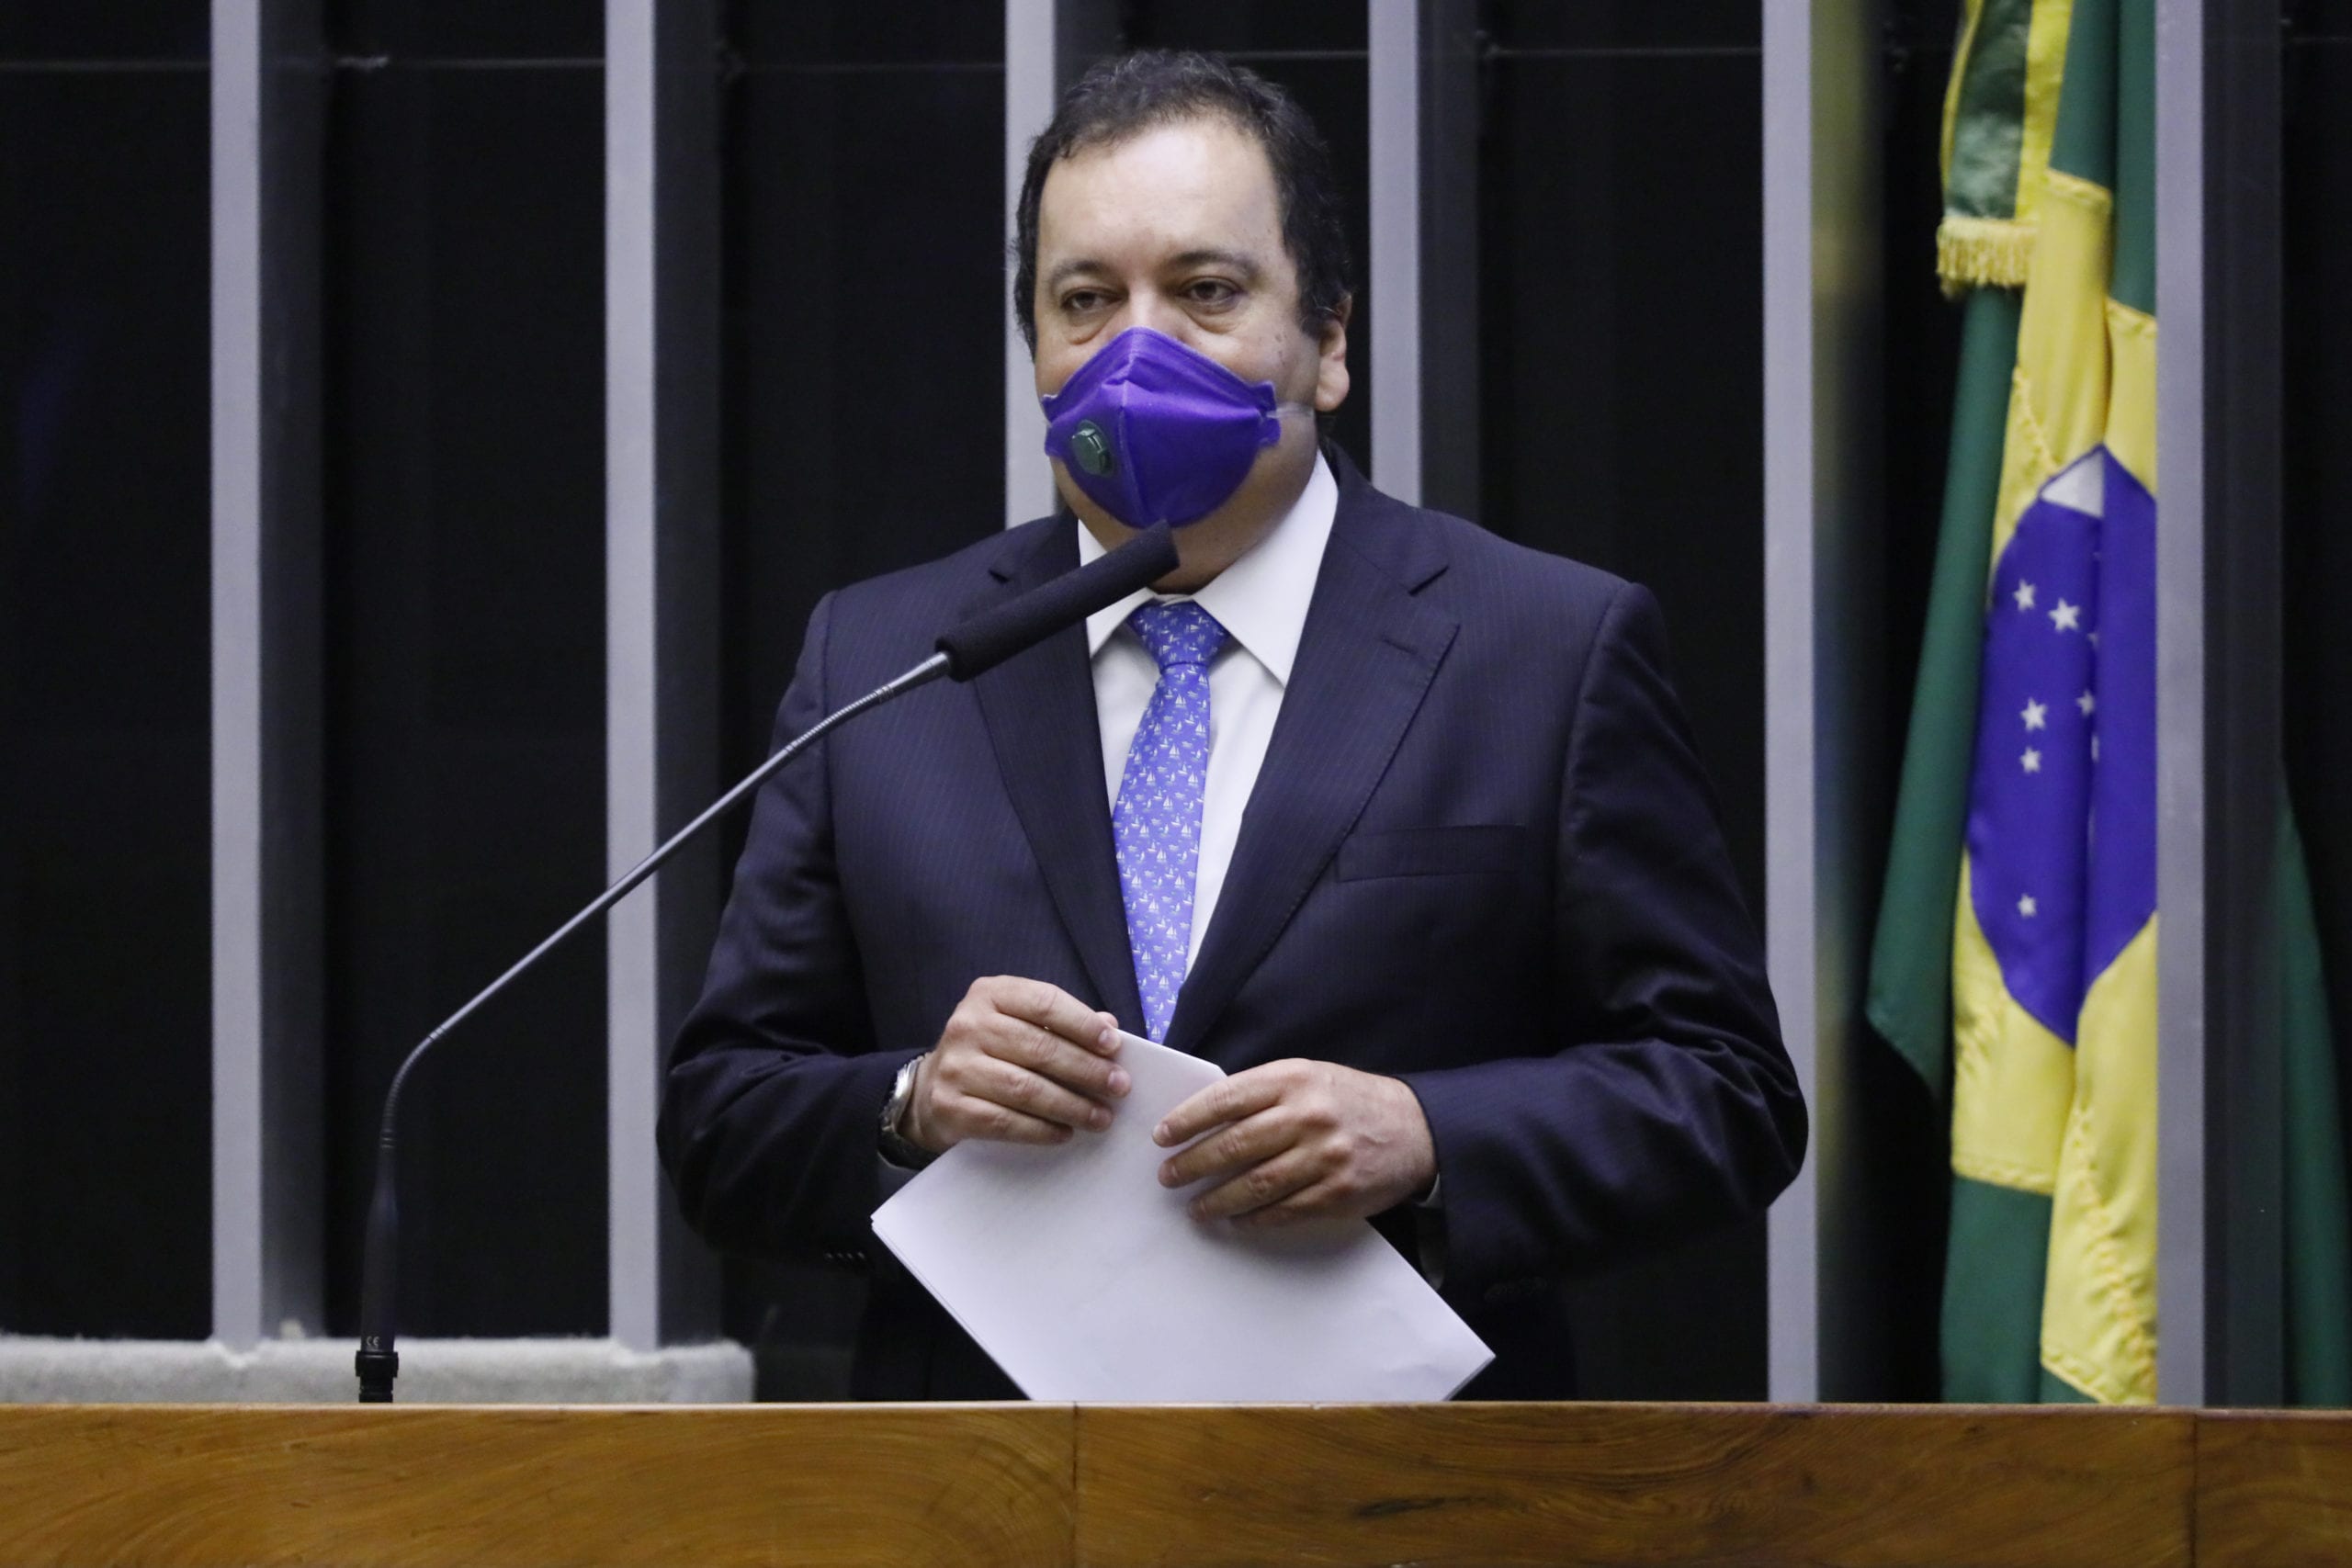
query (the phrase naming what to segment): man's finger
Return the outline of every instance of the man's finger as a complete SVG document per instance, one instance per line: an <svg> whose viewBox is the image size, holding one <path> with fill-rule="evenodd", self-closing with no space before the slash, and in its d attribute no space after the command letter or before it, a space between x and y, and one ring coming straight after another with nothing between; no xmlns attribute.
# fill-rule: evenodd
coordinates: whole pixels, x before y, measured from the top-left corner
<svg viewBox="0 0 2352 1568"><path fill-rule="evenodd" d="M1011 1063L990 1058L967 1092L977 1099L990 1101L1040 1119L1075 1128L1104 1129L1110 1124L1111 1111L1107 1107L1059 1085L1046 1077Z"/></svg>
<svg viewBox="0 0 2352 1568"><path fill-rule="evenodd" d="M1118 1047L1116 1021L1111 1014L1091 1010L1051 983L1033 980L1012 980L1001 986L994 998L999 1010L1037 1026L1102 1055L1114 1055Z"/></svg>
<svg viewBox="0 0 2352 1568"><path fill-rule="evenodd" d="M1219 1179L1275 1157L1296 1144L1295 1129L1285 1119L1262 1111L1225 1128L1163 1161L1159 1177L1163 1185L1171 1188L1188 1186L1205 1179Z"/></svg>
<svg viewBox="0 0 2352 1568"><path fill-rule="evenodd" d="M1060 1144L1073 1135L1070 1128L987 1100L963 1095L944 1108L941 1118L960 1137L1033 1145Z"/></svg>
<svg viewBox="0 0 2352 1568"><path fill-rule="evenodd" d="M1193 1201L1188 1209L1195 1219L1205 1221L1248 1215L1279 1204L1316 1185L1317 1174L1310 1159L1295 1150L1252 1167Z"/></svg>
<svg viewBox="0 0 2352 1568"><path fill-rule="evenodd" d="M1163 1147L1184 1144L1210 1129L1270 1108L1281 1099L1283 1080L1261 1068L1253 1068L1209 1086L1180 1104L1155 1128L1154 1140Z"/></svg>
<svg viewBox="0 0 2352 1568"><path fill-rule="evenodd" d="M1061 1036L1009 1015L984 1039L983 1051L990 1057L1035 1073L1080 1093L1103 1100L1125 1095L1132 1083L1127 1072L1114 1063L1080 1049Z"/></svg>
<svg viewBox="0 0 2352 1568"><path fill-rule="evenodd" d="M1234 1217L1234 1224L1253 1228L1274 1228L1320 1220L1329 1220L1344 1213L1338 1190L1329 1182L1319 1182L1302 1187L1277 1201Z"/></svg>

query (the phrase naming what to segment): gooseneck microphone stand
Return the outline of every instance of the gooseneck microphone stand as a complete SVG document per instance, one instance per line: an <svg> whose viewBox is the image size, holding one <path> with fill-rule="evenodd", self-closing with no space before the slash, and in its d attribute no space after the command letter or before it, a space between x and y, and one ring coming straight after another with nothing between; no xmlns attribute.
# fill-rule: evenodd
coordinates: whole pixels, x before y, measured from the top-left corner
<svg viewBox="0 0 2352 1568"><path fill-rule="evenodd" d="M360 1346L356 1361L362 1403L390 1403L400 1359L394 1347L397 1251L396 1153L398 1112L402 1087L418 1062L435 1044L548 953L642 884L680 849L776 771L829 731L859 714L949 673L949 655L938 652L884 685L828 716L777 751L432 1031L410 1053L391 1079L382 1114L364 1255Z"/></svg>
<svg viewBox="0 0 2352 1568"><path fill-rule="evenodd" d="M781 768L830 731L861 714L946 675L967 682L997 663L1176 570L1179 557L1165 525L1145 531L1114 551L968 620L938 638L939 651L873 691L833 712L785 745L432 1031L411 1051L390 1082L381 1121L363 1258L360 1340L356 1360L360 1403L391 1403L399 1365L395 1338L398 1219L397 1198L397 1118L401 1091L413 1069L433 1046L551 951L633 891L685 845Z"/></svg>

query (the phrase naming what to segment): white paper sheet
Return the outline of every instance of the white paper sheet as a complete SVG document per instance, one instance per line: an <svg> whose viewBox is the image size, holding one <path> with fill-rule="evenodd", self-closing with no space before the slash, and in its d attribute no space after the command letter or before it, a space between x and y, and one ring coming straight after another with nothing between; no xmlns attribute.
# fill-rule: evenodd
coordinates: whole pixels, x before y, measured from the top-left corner
<svg viewBox="0 0 2352 1568"><path fill-rule="evenodd" d="M967 1141L937 1159L874 1213L874 1231L1032 1399L1053 1402L1178 1403L1425 1401L1447 1398L1493 1359L1489 1350L1406 1260L1363 1220L1261 1233L1192 1220L1184 1205L1196 1191L1162 1189L1156 1169L1168 1154L1149 1135L1161 1116L1224 1074L1212 1064L1125 1035L1119 1059L1134 1081L1109 1130L1047 1148Z"/></svg>

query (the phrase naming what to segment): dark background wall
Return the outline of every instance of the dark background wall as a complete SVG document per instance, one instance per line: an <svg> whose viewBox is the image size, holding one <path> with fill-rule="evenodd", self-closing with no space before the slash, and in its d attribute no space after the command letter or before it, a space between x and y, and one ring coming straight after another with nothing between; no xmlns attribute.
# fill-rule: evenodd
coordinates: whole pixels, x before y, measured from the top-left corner
<svg viewBox="0 0 2352 1568"><path fill-rule="evenodd" d="M2285 725L2288 780L2304 837L2325 955L2346 1125L2352 1126L2352 636L2346 636L2344 603L2352 586L2352 362L2340 299L2352 270L2352 6L2323 0L2296 0L2287 7L2283 72L2284 293L2283 298L2284 624Z"/></svg>
<svg viewBox="0 0 2352 1568"><path fill-rule="evenodd" d="M1763 903L1762 368L1760 11L1737 0L1683 5L1483 6L1478 254L1482 524L1522 544L1587 560L1649 587L1659 598L1674 649L1676 683L1719 795L1736 872L1760 926ZM1599 1398L1764 1397L1763 1224L1760 1219L1581 1283L1577 1292L1579 1365L1586 1392Z"/></svg>
<svg viewBox="0 0 2352 1568"><path fill-rule="evenodd" d="M206 7L180 0L0 6L0 1330L202 1337L209 1319L209 37Z"/></svg>
<svg viewBox="0 0 2352 1568"><path fill-rule="evenodd" d="M1003 17L997 6L933 6L915 25L904 9L842 4L783 6L741 0L722 12L722 646L724 761L730 775L745 772L768 751L775 716L815 602L829 588L932 558L1002 525L1002 334L1008 299L1002 243ZM820 1397L846 1388L846 1355L864 1287L841 1271L729 1259L722 1326L758 1354L763 1396ZM729 864L741 841L741 821L727 828Z"/></svg>
<svg viewBox="0 0 2352 1568"><path fill-rule="evenodd" d="M1889 782L1898 777L1939 525L1958 355L1961 306L1944 298L1935 274L1935 234L1942 208L1938 151L1945 91L1956 53L1959 0L1894 0L1888 8L1882 79L1884 346L1883 483L1885 501L1883 577L1885 675L1879 688L1886 705L1874 730L1888 746L1881 764ZM1871 1179L1853 1196L1856 1255L1848 1261L1869 1280L1854 1299L1876 1303L1876 1321L1856 1325L1871 1338L1885 1399L1930 1401L1939 1396L1936 1334L1945 1262L1949 1157L1949 1112L1905 1063L1873 1042L1854 1061L1856 1106L1849 1121Z"/></svg>
<svg viewBox="0 0 2352 1568"><path fill-rule="evenodd" d="M322 255L325 566L328 1330L356 1333L358 1247L382 1093L396 1063L424 1032L595 891L604 873L604 98L602 7L593 0L492 7L409 0L338 0L325 9L328 90ZM423 1070L404 1111L402 1328L414 1334L602 1333L605 1320L603 951L591 940L571 945L483 1012Z"/></svg>
<svg viewBox="0 0 2352 1568"><path fill-rule="evenodd" d="M596 0L491 7L446 0L322 0L318 358L323 509L327 1326L351 1331L366 1156L383 1082L413 1039L601 885L603 867L603 51ZM130 0L103 7L39 1L0 9L0 1331L200 1337L208 1330L208 13L202 0ZM1646 582L1666 604L1683 697L1719 787L1738 874L1762 909L1760 47L1754 0L1560 5L1480 0L1476 179L1480 521ZM721 724L728 773L755 761L817 595L984 536L1001 523L1002 21L994 5L730 2L711 47L721 118ZM605 1327L603 955L587 942L501 1001L423 1077L411 1113L402 1325L412 1333L598 1333ZM2332 307L2352 243L2352 23L2335 5L2285 6L2290 747L2345 1020L2352 1021L2352 829L2334 783L2352 761L2352 661L2335 605L2352 576L2352 395ZM1958 0L1888 0L1885 39L1885 725L1899 746L1940 496L1958 316L1932 282L1936 134ZM1736 1397L1763 1393L1760 1224L1583 1284L1579 1323L1593 1393ZM1294 90L1330 138L1366 261L1365 11L1361 0L1130 0L1104 8L1114 43L1221 48ZM1864 1066L1890 1397L1931 1393L1944 1134L1928 1098L1889 1060ZM836 1389L858 1289L847 1277L729 1264L725 1326L760 1349L766 1393L806 1395ZM1381 301L1359 295L1352 397L1334 434L1369 465L1369 339Z"/></svg>

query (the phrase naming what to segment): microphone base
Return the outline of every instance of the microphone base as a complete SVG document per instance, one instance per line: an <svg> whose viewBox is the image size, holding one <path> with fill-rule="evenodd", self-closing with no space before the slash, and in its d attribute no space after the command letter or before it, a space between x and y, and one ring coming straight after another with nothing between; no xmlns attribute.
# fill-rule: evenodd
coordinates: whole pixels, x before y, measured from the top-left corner
<svg viewBox="0 0 2352 1568"><path fill-rule="evenodd" d="M397 1352L390 1350L373 1350L363 1348L356 1353L355 1364L360 1386L359 1402L363 1404L393 1404L393 1385L398 1373L399 1359Z"/></svg>

